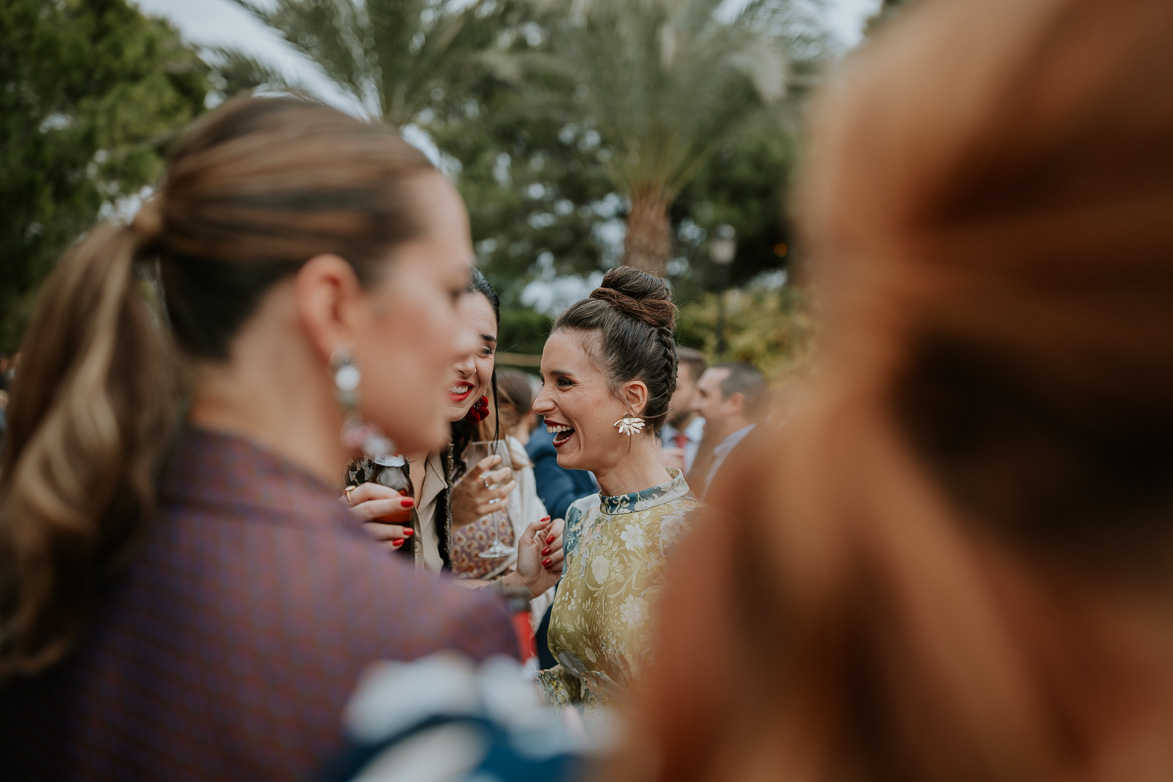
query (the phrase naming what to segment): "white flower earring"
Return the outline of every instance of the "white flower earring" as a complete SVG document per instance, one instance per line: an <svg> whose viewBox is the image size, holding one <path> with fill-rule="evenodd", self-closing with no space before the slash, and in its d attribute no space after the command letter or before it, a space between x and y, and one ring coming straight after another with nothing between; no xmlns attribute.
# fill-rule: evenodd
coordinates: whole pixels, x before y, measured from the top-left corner
<svg viewBox="0 0 1173 782"><path fill-rule="evenodd" d="M334 382L336 399L343 411L344 415L341 437L345 447L353 451L360 450L372 457L383 457L392 453L394 447L389 439L373 424L364 421L358 409L359 399L359 388L362 379L361 372L348 350L338 350L330 358L330 370Z"/></svg>
<svg viewBox="0 0 1173 782"><path fill-rule="evenodd" d="M629 437L642 431L645 425L644 419L629 413L612 425L618 427L618 432Z"/></svg>

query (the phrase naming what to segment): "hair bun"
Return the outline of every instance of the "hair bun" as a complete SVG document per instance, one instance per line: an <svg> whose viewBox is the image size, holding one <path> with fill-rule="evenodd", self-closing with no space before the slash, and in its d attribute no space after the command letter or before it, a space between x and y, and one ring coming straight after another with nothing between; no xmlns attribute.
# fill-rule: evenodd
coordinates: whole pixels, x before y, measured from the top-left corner
<svg viewBox="0 0 1173 782"><path fill-rule="evenodd" d="M675 329L676 308L671 299L671 292L666 282L660 278L632 267L621 266L609 270L604 277L601 286L590 293L590 298L609 302L623 315L647 323L655 328Z"/></svg>

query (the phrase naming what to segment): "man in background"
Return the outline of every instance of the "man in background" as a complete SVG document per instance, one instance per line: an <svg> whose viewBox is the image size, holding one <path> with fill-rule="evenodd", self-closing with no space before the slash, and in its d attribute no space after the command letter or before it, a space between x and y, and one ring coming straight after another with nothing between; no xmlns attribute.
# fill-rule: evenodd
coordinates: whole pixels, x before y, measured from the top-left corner
<svg viewBox="0 0 1173 782"><path fill-rule="evenodd" d="M694 462L705 428L704 418L695 412L692 405L699 379L707 367L707 361L701 352L692 348L678 347L678 369L676 389L670 401L667 421L661 429L660 436L662 445L661 462L667 467L679 469L687 474Z"/></svg>
<svg viewBox="0 0 1173 782"><path fill-rule="evenodd" d="M695 461L686 475L688 483L696 497L704 499L730 455L754 430L764 415L767 401L768 385L762 373L752 364L727 362L717 364L704 371L698 383L692 405L693 411L705 420L704 433Z"/></svg>

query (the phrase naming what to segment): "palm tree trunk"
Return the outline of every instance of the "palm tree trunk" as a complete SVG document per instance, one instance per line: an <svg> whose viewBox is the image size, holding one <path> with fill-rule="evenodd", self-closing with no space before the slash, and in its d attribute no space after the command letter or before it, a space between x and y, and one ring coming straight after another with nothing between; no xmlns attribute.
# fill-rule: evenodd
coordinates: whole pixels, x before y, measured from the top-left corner
<svg viewBox="0 0 1173 782"><path fill-rule="evenodd" d="M670 250L670 225L669 214L670 200L655 186L646 186L635 190L630 194L631 210L627 218L627 231L624 242L624 264L634 267L658 276L664 277Z"/></svg>

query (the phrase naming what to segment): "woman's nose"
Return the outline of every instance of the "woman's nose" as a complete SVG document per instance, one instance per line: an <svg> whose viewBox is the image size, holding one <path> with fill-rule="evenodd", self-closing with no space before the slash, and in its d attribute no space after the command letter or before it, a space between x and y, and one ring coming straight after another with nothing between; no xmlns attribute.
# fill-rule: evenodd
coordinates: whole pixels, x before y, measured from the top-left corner
<svg viewBox="0 0 1173 782"><path fill-rule="evenodd" d="M471 352L464 355L453 363L454 368L456 372L464 376L471 376L475 371L474 353Z"/></svg>
<svg viewBox="0 0 1173 782"><path fill-rule="evenodd" d="M475 329L461 321L455 331L452 345L453 349L454 363L457 367L466 368L472 364L477 345L477 337Z"/></svg>
<svg viewBox="0 0 1173 782"><path fill-rule="evenodd" d="M549 401L548 395L544 386L533 401L532 408L533 412L540 414L543 414L547 411L553 409L553 405Z"/></svg>

